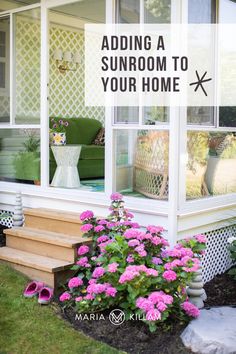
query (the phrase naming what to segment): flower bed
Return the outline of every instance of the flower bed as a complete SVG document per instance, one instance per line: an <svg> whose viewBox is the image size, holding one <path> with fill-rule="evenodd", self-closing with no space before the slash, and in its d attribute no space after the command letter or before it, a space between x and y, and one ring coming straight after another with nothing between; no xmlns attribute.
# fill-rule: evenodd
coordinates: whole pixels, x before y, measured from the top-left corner
<svg viewBox="0 0 236 354"><path fill-rule="evenodd" d="M83 224L81 228L85 237L92 237L92 247L84 245L78 248L78 259L73 268L78 272L76 276L69 280L67 290L59 296L64 308L71 308L78 313L94 313L115 308L122 309L127 320L133 315L138 316L149 328L153 333L164 322L168 319L183 322L199 315L199 310L189 302L185 289L188 283L193 279L194 275L200 264L199 258L205 247L205 239L202 234L182 241L170 248L168 242L163 236L163 228L159 226L148 226L144 229L132 221L133 215L125 209L122 195L115 193L111 196L112 203L109 216L104 219L96 219L92 211L87 211L81 214Z"/></svg>

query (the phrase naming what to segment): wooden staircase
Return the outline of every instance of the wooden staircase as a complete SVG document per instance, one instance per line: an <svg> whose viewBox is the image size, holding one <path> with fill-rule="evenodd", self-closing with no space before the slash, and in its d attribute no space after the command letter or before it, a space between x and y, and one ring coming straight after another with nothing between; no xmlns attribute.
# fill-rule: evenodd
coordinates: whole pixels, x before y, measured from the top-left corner
<svg viewBox="0 0 236 354"><path fill-rule="evenodd" d="M83 239L82 234L80 230L81 222L77 213L71 213L46 209L24 209L25 223L25 227L15 227L4 231L6 235L6 247L0 248L0 261L9 263L12 267L28 276L29 278L42 281L50 287L57 288L60 284L64 283L71 273L70 269L77 257L77 247L81 244L89 243L89 240Z"/></svg>

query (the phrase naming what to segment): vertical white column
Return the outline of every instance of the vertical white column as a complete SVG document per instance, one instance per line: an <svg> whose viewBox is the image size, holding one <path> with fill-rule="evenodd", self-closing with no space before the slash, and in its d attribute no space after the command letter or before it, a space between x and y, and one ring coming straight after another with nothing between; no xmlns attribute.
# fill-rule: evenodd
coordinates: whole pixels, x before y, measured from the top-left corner
<svg viewBox="0 0 236 354"><path fill-rule="evenodd" d="M180 119L179 114L179 109L174 107L170 107L170 112L169 149L169 197L168 220L168 239L172 247L176 242L177 238L178 226L178 209L179 205L178 201L179 189L179 133L180 127L179 123Z"/></svg>
<svg viewBox="0 0 236 354"><path fill-rule="evenodd" d="M112 107L105 107L105 193L108 197L115 189L115 170L116 165L114 148L115 150L114 135L113 129L114 113L114 106ZM115 10L116 0L106 0L106 23L111 24L115 22ZM112 99L109 101L112 102Z"/></svg>
<svg viewBox="0 0 236 354"><path fill-rule="evenodd" d="M15 62L14 37L14 30L15 32L14 23L14 16L11 12L10 17L10 124L13 125L15 124L15 111L14 107L15 97Z"/></svg>
<svg viewBox="0 0 236 354"><path fill-rule="evenodd" d="M48 30L48 11L45 0L41 0L41 110L40 108L41 116L41 187L48 187L49 179L49 123L48 100L48 75L49 57L48 53L49 49Z"/></svg>

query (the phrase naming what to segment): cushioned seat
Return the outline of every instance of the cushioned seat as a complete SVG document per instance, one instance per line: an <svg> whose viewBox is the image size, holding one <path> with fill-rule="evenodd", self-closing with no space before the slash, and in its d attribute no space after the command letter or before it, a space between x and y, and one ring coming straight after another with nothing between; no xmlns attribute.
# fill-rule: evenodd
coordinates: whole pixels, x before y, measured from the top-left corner
<svg viewBox="0 0 236 354"><path fill-rule="evenodd" d="M80 159L82 160L86 159L90 159L95 160L93 159L99 160L104 159L104 146L90 145L83 145L81 150Z"/></svg>

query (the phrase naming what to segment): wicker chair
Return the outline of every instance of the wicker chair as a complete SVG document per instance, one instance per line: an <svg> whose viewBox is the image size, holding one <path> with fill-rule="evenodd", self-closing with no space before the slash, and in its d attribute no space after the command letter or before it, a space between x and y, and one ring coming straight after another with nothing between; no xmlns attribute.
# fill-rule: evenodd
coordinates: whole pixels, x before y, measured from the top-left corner
<svg viewBox="0 0 236 354"><path fill-rule="evenodd" d="M146 196L153 199L168 199L168 170L169 150L168 146L169 136L167 131L152 131L144 135L138 136L137 140L135 157L134 162L134 190L137 191Z"/></svg>

